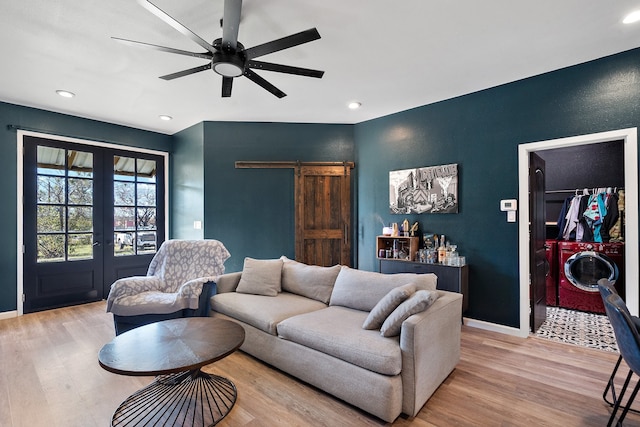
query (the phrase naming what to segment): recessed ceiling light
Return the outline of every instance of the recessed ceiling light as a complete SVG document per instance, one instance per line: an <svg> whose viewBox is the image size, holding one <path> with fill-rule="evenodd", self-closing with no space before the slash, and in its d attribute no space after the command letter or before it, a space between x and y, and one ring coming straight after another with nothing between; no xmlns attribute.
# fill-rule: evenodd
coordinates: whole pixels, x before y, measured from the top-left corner
<svg viewBox="0 0 640 427"><path fill-rule="evenodd" d="M362 104L359 102L353 101L355 102L351 102L348 104L348 108L352 109L356 109L360 108Z"/></svg>
<svg viewBox="0 0 640 427"><path fill-rule="evenodd" d="M168 121L172 120L172 117L168 115L160 115L159 118L164 121Z"/></svg>
<svg viewBox="0 0 640 427"><path fill-rule="evenodd" d="M67 98L72 98L76 95L74 93L69 91L63 90L56 90L56 93L60 96Z"/></svg>
<svg viewBox="0 0 640 427"><path fill-rule="evenodd" d="M623 20L624 25L625 24L629 24L634 23L638 21L640 21L640 10L637 10L627 14Z"/></svg>

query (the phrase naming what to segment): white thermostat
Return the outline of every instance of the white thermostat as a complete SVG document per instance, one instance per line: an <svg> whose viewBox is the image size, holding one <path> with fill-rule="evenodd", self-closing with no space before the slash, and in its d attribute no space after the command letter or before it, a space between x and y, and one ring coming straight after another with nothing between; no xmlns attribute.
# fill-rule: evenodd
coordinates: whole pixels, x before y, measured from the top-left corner
<svg viewBox="0 0 640 427"><path fill-rule="evenodd" d="M508 199L504 200L500 200L500 210L503 211L517 211L517 200L515 199Z"/></svg>

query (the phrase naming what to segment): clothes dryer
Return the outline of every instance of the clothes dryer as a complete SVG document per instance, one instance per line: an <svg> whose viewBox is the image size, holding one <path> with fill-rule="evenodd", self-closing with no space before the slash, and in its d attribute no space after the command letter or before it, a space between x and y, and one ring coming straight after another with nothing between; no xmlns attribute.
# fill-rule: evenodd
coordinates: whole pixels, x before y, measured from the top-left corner
<svg viewBox="0 0 640 427"><path fill-rule="evenodd" d="M615 282L615 288L624 300L624 243L565 242L558 242L559 277L558 288L559 306L570 309L600 313L606 313L597 285L598 280L604 278Z"/></svg>
<svg viewBox="0 0 640 427"><path fill-rule="evenodd" d="M545 242L547 266L546 279L546 302L547 306L558 306L558 269L557 240L546 240Z"/></svg>

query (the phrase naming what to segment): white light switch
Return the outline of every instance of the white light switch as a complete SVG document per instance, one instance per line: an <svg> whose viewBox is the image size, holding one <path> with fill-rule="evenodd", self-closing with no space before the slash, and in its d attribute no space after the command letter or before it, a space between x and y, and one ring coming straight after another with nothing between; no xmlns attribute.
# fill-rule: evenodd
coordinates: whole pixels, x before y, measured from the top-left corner
<svg viewBox="0 0 640 427"><path fill-rule="evenodd" d="M507 211L507 222L512 222L510 223L516 222L516 211Z"/></svg>
<svg viewBox="0 0 640 427"><path fill-rule="evenodd" d="M194 229L198 229L196 230L202 229L202 221L196 220L198 221L194 221L194 226L193 224Z"/></svg>

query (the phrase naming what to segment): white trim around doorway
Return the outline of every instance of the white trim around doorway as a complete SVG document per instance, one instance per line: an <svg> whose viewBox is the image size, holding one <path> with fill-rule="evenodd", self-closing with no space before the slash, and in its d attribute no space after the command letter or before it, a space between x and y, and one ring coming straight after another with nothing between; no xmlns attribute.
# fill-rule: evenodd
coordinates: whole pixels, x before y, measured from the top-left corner
<svg viewBox="0 0 640 427"><path fill-rule="evenodd" d="M519 211L519 250L520 326L518 335L524 337L529 336L530 326L529 268L529 193L528 182L529 154L535 151L622 140L624 145L625 213L625 281L626 303L631 313L637 316L640 309L639 273L638 264L639 257L638 190L638 170L637 127L586 135L522 144L518 146Z"/></svg>
<svg viewBox="0 0 640 427"><path fill-rule="evenodd" d="M8 317L23 316L23 305L22 296L24 292L24 276L23 269L24 241L23 230L24 226L23 215L24 184L23 179L24 145L23 140L24 136L30 136L85 145L157 155L164 158L165 182L165 236L169 236L169 179L169 153L161 151L147 149L96 141L61 136L18 129L17 134L17 243L17 310L7 313L0 313L0 319Z"/></svg>

